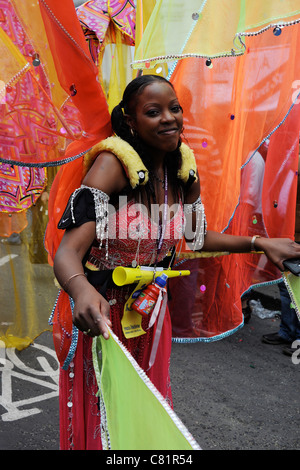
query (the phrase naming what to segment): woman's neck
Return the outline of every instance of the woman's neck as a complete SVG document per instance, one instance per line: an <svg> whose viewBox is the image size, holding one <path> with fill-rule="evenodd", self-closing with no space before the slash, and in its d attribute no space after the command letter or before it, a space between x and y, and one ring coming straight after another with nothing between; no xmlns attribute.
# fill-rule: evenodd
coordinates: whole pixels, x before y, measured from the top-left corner
<svg viewBox="0 0 300 470"><path fill-rule="evenodd" d="M156 150L152 151L154 152L149 152L149 154L151 157L151 164L153 172L158 175L160 174L160 175L164 173L165 160L166 154L165 152L159 152Z"/></svg>

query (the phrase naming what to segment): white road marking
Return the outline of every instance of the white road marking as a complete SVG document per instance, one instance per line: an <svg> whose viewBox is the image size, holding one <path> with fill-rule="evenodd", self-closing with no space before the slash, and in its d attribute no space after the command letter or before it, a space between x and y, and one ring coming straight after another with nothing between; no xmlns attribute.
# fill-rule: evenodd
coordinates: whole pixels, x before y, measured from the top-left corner
<svg viewBox="0 0 300 470"><path fill-rule="evenodd" d="M0 388L0 405L7 411L0 416L0 420L7 422L15 421L41 412L42 410L32 405L58 396L59 384L58 386L59 369L57 359L55 362L55 367L51 366L46 356L51 356L56 359L55 352L46 346L35 344L31 346L37 350L37 356L36 358L39 363L42 370L37 370L28 366L17 356L14 348L5 348L4 342L0 340L0 374L2 386ZM15 394L13 390L17 385L15 380L32 383L41 387L39 395L32 397L23 398L19 400L13 399ZM31 407L25 409L21 408L26 405Z"/></svg>
<svg viewBox="0 0 300 470"><path fill-rule="evenodd" d="M17 254L10 254L12 255L7 255L1 258L0 259L0 266L2 266L7 263L12 259L18 256Z"/></svg>

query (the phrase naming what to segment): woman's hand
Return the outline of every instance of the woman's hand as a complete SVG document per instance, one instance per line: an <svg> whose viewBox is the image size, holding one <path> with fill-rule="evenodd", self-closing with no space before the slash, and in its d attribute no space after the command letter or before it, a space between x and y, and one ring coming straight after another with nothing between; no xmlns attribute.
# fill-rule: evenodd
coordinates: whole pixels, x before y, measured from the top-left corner
<svg viewBox="0 0 300 470"><path fill-rule="evenodd" d="M300 258L300 245L292 240L287 238L257 238L255 241L255 247L257 251L262 251L265 253L269 260L273 262L281 271L285 270L283 263L284 260L294 258Z"/></svg>
<svg viewBox="0 0 300 470"><path fill-rule="evenodd" d="M105 339L109 339L109 333L107 325L111 327L110 314L110 308L109 304L103 296L97 292L97 291L91 284L88 289L85 283L85 287L74 300L75 305L73 315L73 323L77 328L92 337L101 335L102 334Z"/></svg>
<svg viewBox="0 0 300 470"><path fill-rule="evenodd" d="M109 318L110 312L109 304L88 281L84 274L82 264L82 260L92 243L95 237L95 222L88 222L80 226L73 228L65 232L64 236L56 253L54 264L54 271L57 279L60 284L67 292L74 301L73 323L80 331L87 332L91 336L103 335L105 339L109 338L109 332L106 325L111 326Z"/></svg>

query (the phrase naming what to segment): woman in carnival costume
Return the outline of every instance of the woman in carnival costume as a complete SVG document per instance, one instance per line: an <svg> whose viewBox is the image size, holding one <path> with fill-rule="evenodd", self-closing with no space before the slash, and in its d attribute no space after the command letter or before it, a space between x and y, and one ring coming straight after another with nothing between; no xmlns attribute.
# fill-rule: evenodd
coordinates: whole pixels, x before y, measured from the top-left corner
<svg viewBox="0 0 300 470"><path fill-rule="evenodd" d="M157 321L149 328L149 318L143 316L141 325L145 333L132 338L125 338L121 322L125 303L133 290L133 286L117 287L112 280L112 270L118 266L169 266L173 262L169 252L184 236L192 250L223 251L234 253L244 253L261 250L279 269L283 270L282 260L300 255L300 246L290 239L278 239L221 234L207 229L204 210L200 194L200 180L192 150L181 141L183 126L183 112L172 84L160 76L146 75L134 79L125 89L122 101L112 111L111 120L115 135L106 139L93 147L85 156L86 173L82 186L73 193L58 226L66 231L56 254L54 265L55 274L64 291L65 296L71 299L73 330L76 340L66 356L61 368L60 403L61 449L101 449L101 422L91 350L92 338L99 335L109 338L108 324L119 338L165 399L171 403L169 368L171 348L171 325L169 313L166 308L162 330L158 336ZM154 363L149 363L156 339L159 339ZM59 333L57 341L63 348L63 334ZM58 301L56 307L58 324L60 306Z"/></svg>

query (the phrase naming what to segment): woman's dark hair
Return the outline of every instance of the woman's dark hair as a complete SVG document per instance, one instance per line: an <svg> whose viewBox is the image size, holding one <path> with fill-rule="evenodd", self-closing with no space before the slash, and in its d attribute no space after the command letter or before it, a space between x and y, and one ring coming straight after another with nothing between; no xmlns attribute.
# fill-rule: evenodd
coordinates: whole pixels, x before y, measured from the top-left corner
<svg viewBox="0 0 300 470"><path fill-rule="evenodd" d="M135 109L137 98L143 91L145 87L152 83L157 81L164 82L171 86L173 89L173 85L167 80L163 77L158 75L142 75L132 80L127 86L124 91L122 101L112 110L111 117L112 128L117 135L132 144L132 136L130 130L130 128L127 123L124 114L131 115L135 115Z"/></svg>
<svg viewBox="0 0 300 470"><path fill-rule="evenodd" d="M112 127L116 135L129 143L138 153L149 171L149 181L148 185L150 189L151 195L155 198L153 183L151 176L152 164L152 160L150 156L148 146L140 139L138 135L132 135L130 128L125 117L126 114L134 116L137 98L149 84L160 81L168 84L174 89L173 85L163 77L158 75L142 75L132 80L127 86L124 92L122 101L112 110L111 119ZM165 163L167 167L168 175L168 179L174 192L178 195L179 183L177 176L178 169L181 163L181 157L180 148L181 142L179 142L178 148L174 151L167 154Z"/></svg>

